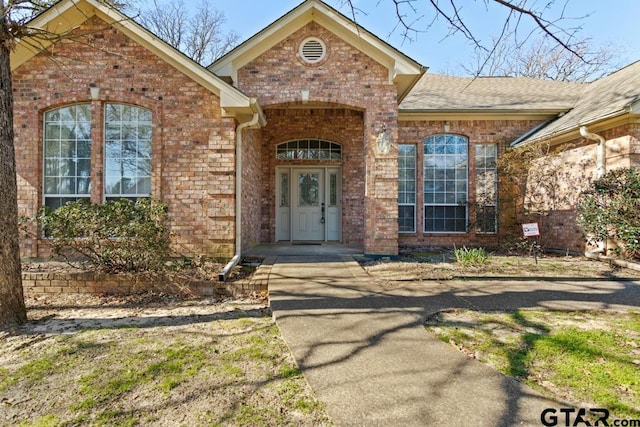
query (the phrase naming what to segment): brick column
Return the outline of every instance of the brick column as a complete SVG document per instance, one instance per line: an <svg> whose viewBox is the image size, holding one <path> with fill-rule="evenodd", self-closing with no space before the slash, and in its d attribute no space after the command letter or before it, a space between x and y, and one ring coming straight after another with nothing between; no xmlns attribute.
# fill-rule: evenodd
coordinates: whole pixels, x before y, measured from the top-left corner
<svg viewBox="0 0 640 427"><path fill-rule="evenodd" d="M365 124L366 188L365 201L365 227L364 250L365 254L394 256L398 254L398 219L397 196L398 188L397 113L390 113L382 115L375 111L366 113ZM382 129L384 123L392 145L388 154L383 154L377 151L377 139Z"/></svg>

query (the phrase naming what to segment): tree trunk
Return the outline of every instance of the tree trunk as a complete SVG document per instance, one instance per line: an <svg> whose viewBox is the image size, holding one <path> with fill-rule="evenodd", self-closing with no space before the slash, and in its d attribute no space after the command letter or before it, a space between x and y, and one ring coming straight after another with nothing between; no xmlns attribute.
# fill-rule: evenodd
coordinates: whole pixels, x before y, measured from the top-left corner
<svg viewBox="0 0 640 427"><path fill-rule="evenodd" d="M13 120L13 98L10 61L10 52L7 41L10 37L7 30L6 23L3 19L0 23L0 326L9 324L24 323L27 319L22 286L19 247L16 168L15 161Z"/></svg>

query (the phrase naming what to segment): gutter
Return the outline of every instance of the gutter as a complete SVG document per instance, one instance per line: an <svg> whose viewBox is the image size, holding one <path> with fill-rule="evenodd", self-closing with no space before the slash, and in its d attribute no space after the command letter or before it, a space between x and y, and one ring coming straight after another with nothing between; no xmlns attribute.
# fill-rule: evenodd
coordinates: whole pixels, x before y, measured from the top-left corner
<svg viewBox="0 0 640 427"><path fill-rule="evenodd" d="M232 269L237 266L241 259L242 243L242 147L243 143L242 136L242 130L253 127L261 123L262 113L255 98L251 98L251 107L254 112L251 120L238 125L236 129L236 192L235 239L235 255L218 275L218 282L225 282Z"/></svg>
<svg viewBox="0 0 640 427"><path fill-rule="evenodd" d="M587 139L598 142L597 148L596 169L596 179L600 179L606 172L606 151L605 138L598 134L589 132L587 126L580 126L580 135ZM606 241L598 241L598 247L593 251L589 251L585 252L585 256L591 258L597 258L606 252Z"/></svg>

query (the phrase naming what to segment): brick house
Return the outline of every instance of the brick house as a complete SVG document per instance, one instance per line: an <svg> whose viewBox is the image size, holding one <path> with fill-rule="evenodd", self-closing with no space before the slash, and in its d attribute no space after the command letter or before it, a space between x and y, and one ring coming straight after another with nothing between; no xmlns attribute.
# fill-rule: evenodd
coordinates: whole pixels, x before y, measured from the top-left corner
<svg viewBox="0 0 640 427"><path fill-rule="evenodd" d="M70 37L46 41L21 40L12 56L15 108L15 131L20 215L31 216L44 205L55 208L69 200L85 198L97 203L117 197L152 197L168 203L177 251L228 259L255 244L286 241L338 242L362 248L366 254L396 255L399 245L495 245L517 230L514 197L498 174L496 160L507 147L547 140L558 151L555 170L561 169L554 193L541 194L534 184L526 190L550 205L542 226L554 248L582 251L585 247L573 217L574 195L596 175L598 166L640 165L639 120L640 62L591 84L564 83L521 78L462 78L426 73L426 68L376 37L321 1L307 0L207 68L195 63L134 22L96 0L63 0L35 19L31 25L61 33L70 32ZM41 257L49 254L45 239L24 238L20 246L24 257ZM606 146L606 154L598 156L598 146ZM542 159L540 169L549 167Z"/></svg>

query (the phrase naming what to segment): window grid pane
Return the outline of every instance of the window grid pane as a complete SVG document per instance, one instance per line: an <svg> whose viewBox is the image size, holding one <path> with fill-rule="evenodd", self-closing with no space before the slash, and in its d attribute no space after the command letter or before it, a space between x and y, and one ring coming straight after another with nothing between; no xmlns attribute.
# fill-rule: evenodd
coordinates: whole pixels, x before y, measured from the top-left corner
<svg viewBox="0 0 640 427"><path fill-rule="evenodd" d="M298 140L282 143L277 146L276 159L281 160L338 160L342 159L342 148L340 144L322 140L308 140Z"/></svg>
<svg viewBox="0 0 640 427"><path fill-rule="evenodd" d="M90 104L76 104L47 111L44 116L44 163L43 167L44 175L43 189L45 206L56 209L68 201L89 198L91 187L91 115Z"/></svg>
<svg viewBox="0 0 640 427"><path fill-rule="evenodd" d="M497 164L497 145L480 145L476 146L476 201L477 205L476 220L476 231L480 233L497 233L497 187L498 183Z"/></svg>
<svg viewBox="0 0 640 427"><path fill-rule="evenodd" d="M280 207L289 207L289 173L280 173Z"/></svg>
<svg viewBox="0 0 640 427"><path fill-rule="evenodd" d="M329 194L329 207L336 207L338 203L337 197L338 195L338 187L337 174L333 173L332 172L329 176L329 185L330 189Z"/></svg>
<svg viewBox="0 0 640 427"><path fill-rule="evenodd" d="M468 171L468 138L457 135L442 134L428 137L424 139L424 191L425 219L424 228L425 232L467 232Z"/></svg>
<svg viewBox="0 0 640 427"><path fill-rule="evenodd" d="M139 107L122 104L106 104L105 109L105 179L104 186L105 198L111 199L122 197L134 199L140 197L149 197L151 192L151 142L152 134L151 111Z"/></svg>
<svg viewBox="0 0 640 427"><path fill-rule="evenodd" d="M399 151L398 158L399 175L398 182L398 216L399 232L404 233L414 233L416 230L415 212L416 194L416 145L401 144L397 146Z"/></svg>

